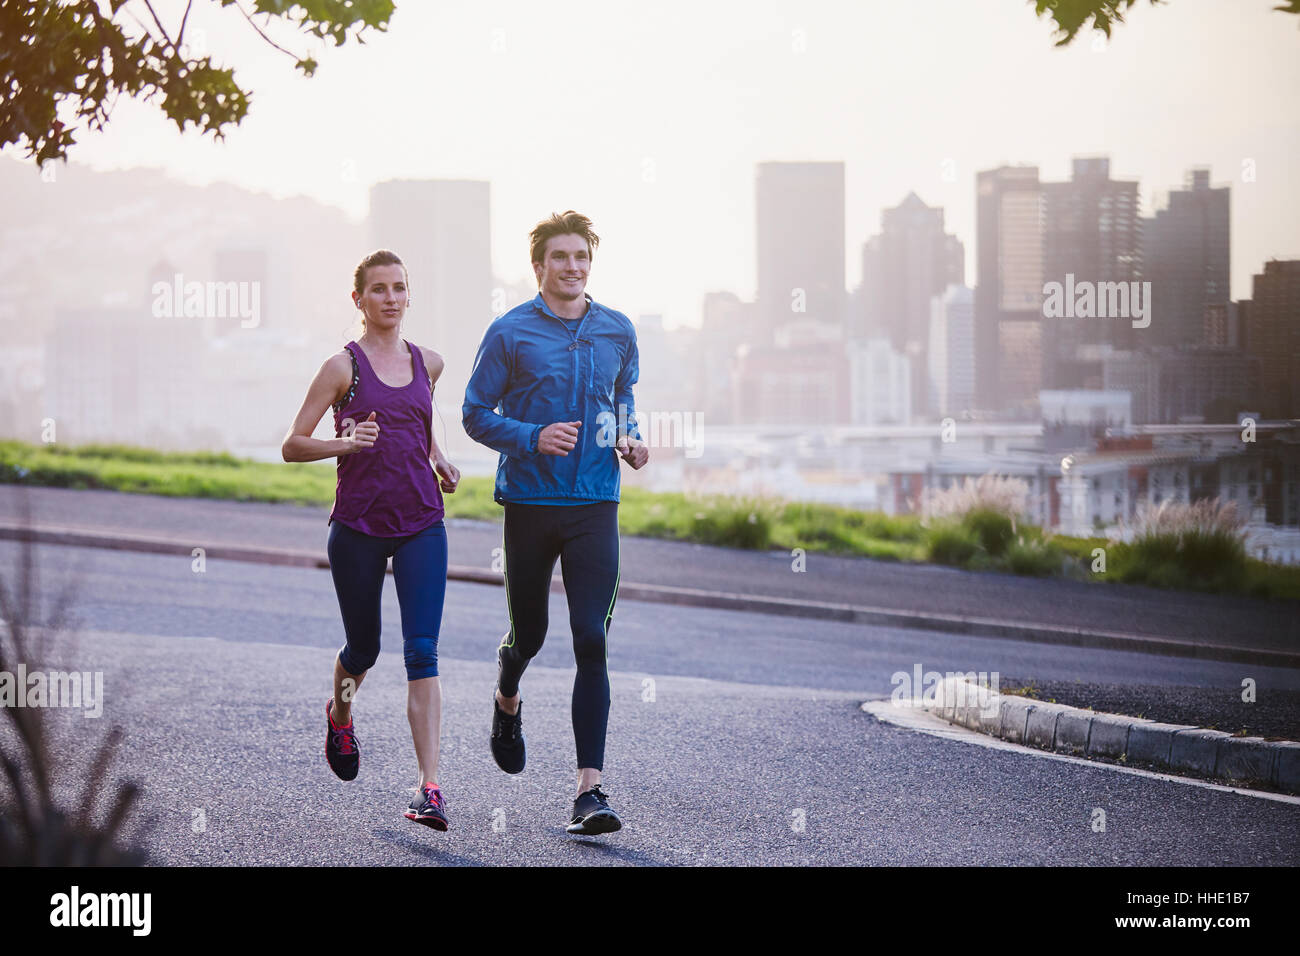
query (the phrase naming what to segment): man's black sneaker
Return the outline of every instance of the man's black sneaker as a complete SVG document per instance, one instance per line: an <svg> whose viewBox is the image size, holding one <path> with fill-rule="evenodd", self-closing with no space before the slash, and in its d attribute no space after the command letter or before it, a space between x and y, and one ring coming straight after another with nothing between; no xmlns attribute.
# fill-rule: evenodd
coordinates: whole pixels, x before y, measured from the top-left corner
<svg viewBox="0 0 1300 956"><path fill-rule="evenodd" d="M440 788L431 783L425 783L404 814L406 818L440 831L447 831L448 822L445 811L445 805Z"/></svg>
<svg viewBox="0 0 1300 956"><path fill-rule="evenodd" d="M621 821L617 814L609 807L607 797L597 785L581 794L575 801L572 819L566 830L571 834L589 835L608 833L621 829Z"/></svg>
<svg viewBox="0 0 1300 956"><path fill-rule="evenodd" d="M353 721L345 727L338 727L332 719L332 698L326 702L327 724L326 755L329 766L340 779L351 780L356 778L359 768L359 742L356 736Z"/></svg>
<svg viewBox="0 0 1300 956"><path fill-rule="evenodd" d="M501 709L496 700L496 688L493 692L493 706L494 710L490 743L491 752L497 765L506 773L515 774L519 773L524 769L526 760L525 742L522 730L522 700L515 715L510 715Z"/></svg>

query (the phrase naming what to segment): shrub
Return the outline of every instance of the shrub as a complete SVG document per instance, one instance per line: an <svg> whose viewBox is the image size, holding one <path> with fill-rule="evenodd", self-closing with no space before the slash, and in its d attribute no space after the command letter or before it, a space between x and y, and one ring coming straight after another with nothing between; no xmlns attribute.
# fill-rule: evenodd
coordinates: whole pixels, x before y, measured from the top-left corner
<svg viewBox="0 0 1300 956"><path fill-rule="evenodd" d="M1061 573L1068 558L1067 554L1052 541L1034 538L1026 539L1022 536L1008 545L1003 556L1003 566L1008 570L1020 575L1043 576L1055 575Z"/></svg>
<svg viewBox="0 0 1300 956"><path fill-rule="evenodd" d="M1218 591L1240 591L1246 583L1247 561L1244 523L1233 502L1224 503L1216 498L1187 503L1167 501L1155 507L1141 506L1129 530L1133 537L1121 550L1123 561L1122 580L1162 587L1188 587Z"/></svg>
<svg viewBox="0 0 1300 956"><path fill-rule="evenodd" d="M981 507L968 512L961 518L961 523L972 535L989 555L995 557L1000 557L1016 536L1015 524L1011 516L989 508Z"/></svg>
<svg viewBox="0 0 1300 956"><path fill-rule="evenodd" d="M928 518L963 517L975 511L992 512L1006 516L1014 522L1028 514L1030 509L1029 485L1024 480L990 473L975 479L965 478L962 483L947 489L930 489L922 500L922 512Z"/></svg>
<svg viewBox="0 0 1300 956"><path fill-rule="evenodd" d="M961 567L966 567L980 551L979 543L972 533L961 524L945 523L931 528L926 544L926 552L929 560L942 564Z"/></svg>
<svg viewBox="0 0 1300 956"><path fill-rule="evenodd" d="M699 501L691 525L691 537L706 544L752 549L766 549L770 546L774 516L772 504L759 499L713 497Z"/></svg>

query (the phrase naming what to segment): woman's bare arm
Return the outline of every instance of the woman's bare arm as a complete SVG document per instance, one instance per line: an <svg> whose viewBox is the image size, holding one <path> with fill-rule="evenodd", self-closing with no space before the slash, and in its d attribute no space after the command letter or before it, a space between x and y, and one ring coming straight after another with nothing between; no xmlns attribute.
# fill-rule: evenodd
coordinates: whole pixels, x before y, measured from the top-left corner
<svg viewBox="0 0 1300 956"><path fill-rule="evenodd" d="M302 405L290 429L282 443L282 457L287 462L307 462L353 453L361 449L359 444L351 437L321 440L310 437L331 404L346 394L351 382L351 362L346 352L341 352L326 360L312 382Z"/></svg>

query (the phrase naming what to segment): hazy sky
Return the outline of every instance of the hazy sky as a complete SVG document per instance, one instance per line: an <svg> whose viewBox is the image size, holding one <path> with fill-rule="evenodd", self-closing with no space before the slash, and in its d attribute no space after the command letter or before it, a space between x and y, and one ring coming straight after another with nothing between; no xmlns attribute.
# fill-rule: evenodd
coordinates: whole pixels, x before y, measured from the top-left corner
<svg viewBox="0 0 1300 956"><path fill-rule="evenodd" d="M912 191L946 210L948 227L966 244L969 283L974 277L974 171L1006 162L1038 164L1044 179L1067 179L1071 155L1110 154L1112 176L1139 180L1145 213L1155 192L1182 184L1187 166L1211 164L1214 185L1232 183L1232 295L1249 297L1249 278L1267 258L1300 258L1300 18L1272 11L1277 0L1175 0L1154 9L1141 2L1103 50L1082 35L1069 50L1053 48L1049 21L1036 19L1027 0L866 0L830 2L522 2L455 3L400 0L388 33L321 52L317 76L305 80L235 12L197 3L189 29L253 94L250 115L221 142L176 130L155 108L121 99L105 134L84 134L71 159L101 169L156 165L188 182L228 181L283 197L302 193L362 216L370 184L389 178L466 178L491 180L494 271L507 281L528 277L526 234L539 217L572 207L591 215L602 238L588 291L626 313L663 312L669 325L697 323L702 293L723 288L751 297L755 288L754 168L757 161L844 160L847 180L846 251L849 287L860 281L860 246L879 226L880 212ZM170 28L179 23L183 0L153 4ZM281 27L271 34L297 52L314 45ZM1254 182L1242 181L1246 162L1253 163Z"/></svg>

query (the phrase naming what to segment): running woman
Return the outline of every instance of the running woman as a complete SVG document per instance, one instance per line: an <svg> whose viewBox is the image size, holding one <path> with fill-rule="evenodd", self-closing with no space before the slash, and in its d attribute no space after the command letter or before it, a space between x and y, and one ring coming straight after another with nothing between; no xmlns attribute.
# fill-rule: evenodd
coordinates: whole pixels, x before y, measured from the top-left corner
<svg viewBox="0 0 1300 956"><path fill-rule="evenodd" d="M639 470L650 456L636 426L632 387L639 380L635 328L625 315L594 302L585 292L593 253L599 242L589 219L571 210L538 223L531 234L531 261L539 286L538 296L497 318L485 332L465 394L462 423L469 437L500 452L493 499L504 506L504 565L510 629L498 649L498 683L494 695L490 748L497 765L507 773L520 773L526 764L519 682L530 660L540 651L547 631L549 585L557 558L561 561L577 669L570 706L577 753L577 793L567 831L576 834L608 833L622 826L600 786L610 699L607 640L619 583L620 551L617 510L620 493L619 456Z"/></svg>
<svg viewBox="0 0 1300 956"><path fill-rule="evenodd" d="M353 698L380 651L382 589L390 556L400 606L408 687L407 712L418 764L417 796L403 815L409 819L445 832L448 824L442 792L437 780L441 711L437 650L447 575L447 549L442 492L454 493L461 477L436 444L432 428L432 393L445 364L440 354L399 337L401 321L411 302L406 268L395 253L381 249L366 257L354 271L353 304L362 313L363 334L322 365L282 446L283 460L303 462L338 456L336 499L329 521L327 552L347 640L333 664L333 697L327 701L326 761L342 780L354 780L359 770L359 745L352 713ZM322 441L311 437L327 407L333 407L336 438Z"/></svg>

